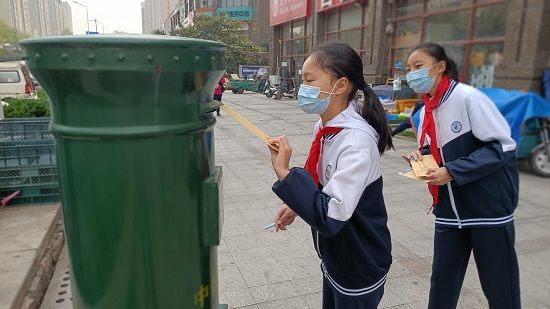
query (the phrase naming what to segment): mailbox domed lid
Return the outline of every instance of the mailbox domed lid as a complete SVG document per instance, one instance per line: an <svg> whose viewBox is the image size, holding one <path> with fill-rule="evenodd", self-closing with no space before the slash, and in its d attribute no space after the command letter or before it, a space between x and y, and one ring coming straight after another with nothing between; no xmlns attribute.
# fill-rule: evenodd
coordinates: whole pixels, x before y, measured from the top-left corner
<svg viewBox="0 0 550 309"><path fill-rule="evenodd" d="M165 70L188 71L213 71L225 69L225 56L226 44L220 42L197 39L159 35L88 35L86 36L63 36L27 39L20 42L24 52L24 58L27 62L30 69L93 70L124 70L145 71L162 66Z"/></svg>

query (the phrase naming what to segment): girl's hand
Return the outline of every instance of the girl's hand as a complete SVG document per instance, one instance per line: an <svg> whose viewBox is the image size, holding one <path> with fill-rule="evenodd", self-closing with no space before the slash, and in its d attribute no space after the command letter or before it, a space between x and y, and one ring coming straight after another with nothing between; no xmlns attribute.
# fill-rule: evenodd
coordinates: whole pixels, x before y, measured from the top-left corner
<svg viewBox="0 0 550 309"><path fill-rule="evenodd" d="M422 161L422 153L418 150L416 150L414 151L402 156L403 159L410 163L410 161Z"/></svg>
<svg viewBox="0 0 550 309"><path fill-rule="evenodd" d="M292 152L292 149L286 136L278 136L280 137L272 138L268 139L268 144L275 145L278 150L273 149L272 147L268 147L271 153L271 159L274 170L280 182L290 173L289 164Z"/></svg>
<svg viewBox="0 0 550 309"><path fill-rule="evenodd" d="M452 178L448 171L446 167L440 167L442 168L433 169L429 169L427 173L428 175L425 177L429 180L428 184L433 185L440 185L438 186L444 185L453 180L452 179Z"/></svg>
<svg viewBox="0 0 550 309"><path fill-rule="evenodd" d="M297 215L293 210L288 207L288 206L284 205L278 212L275 218L275 231L284 230L286 230L286 226L292 224L295 219Z"/></svg>

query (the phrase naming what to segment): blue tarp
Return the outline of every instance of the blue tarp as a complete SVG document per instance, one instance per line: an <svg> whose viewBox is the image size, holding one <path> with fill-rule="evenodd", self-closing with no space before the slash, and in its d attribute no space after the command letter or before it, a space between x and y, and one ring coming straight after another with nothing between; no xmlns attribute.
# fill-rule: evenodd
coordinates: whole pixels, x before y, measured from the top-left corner
<svg viewBox="0 0 550 309"><path fill-rule="evenodd" d="M550 101L544 99L538 94L531 92L523 92L515 90L507 90L499 88L485 88L480 90L488 96L492 100L508 122L511 128L513 138L519 145L521 133L521 125L531 118L538 117L543 118L550 117ZM420 121L420 113L416 113L412 118L414 126L417 127Z"/></svg>
<svg viewBox="0 0 550 309"><path fill-rule="evenodd" d="M495 103L497 107L507 120L511 128L513 138L519 145L521 132L521 125L525 123L528 120L535 117L543 118L550 117L550 101L544 99L538 94L531 92L523 92L515 90L507 90L499 88L484 88L486 89L479 89L488 96Z"/></svg>

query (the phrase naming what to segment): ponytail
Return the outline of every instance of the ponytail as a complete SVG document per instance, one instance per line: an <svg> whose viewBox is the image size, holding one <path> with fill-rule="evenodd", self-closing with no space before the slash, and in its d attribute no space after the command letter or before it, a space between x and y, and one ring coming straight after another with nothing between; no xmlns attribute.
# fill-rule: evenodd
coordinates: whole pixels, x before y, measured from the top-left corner
<svg viewBox="0 0 550 309"><path fill-rule="evenodd" d="M456 81L460 80L459 79L459 77L456 63L446 55L444 60L446 63L446 68L443 74L448 76L452 79Z"/></svg>
<svg viewBox="0 0 550 309"><path fill-rule="evenodd" d="M378 97L367 83L363 80L360 89L364 94L364 101L360 113L363 118L375 129L379 136L378 145L379 154L383 154L387 150L394 149L391 132L385 111Z"/></svg>

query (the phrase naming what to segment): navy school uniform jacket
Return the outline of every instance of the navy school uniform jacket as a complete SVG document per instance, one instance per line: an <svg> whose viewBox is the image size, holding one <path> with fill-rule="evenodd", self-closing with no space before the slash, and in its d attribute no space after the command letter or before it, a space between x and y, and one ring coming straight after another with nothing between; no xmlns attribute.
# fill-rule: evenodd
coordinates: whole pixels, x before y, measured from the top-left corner
<svg viewBox="0 0 550 309"><path fill-rule="evenodd" d="M326 126L344 128L339 133L326 136L322 143L321 157L318 166L319 186L315 185L312 178L303 168L293 168L285 179L274 184L273 191L293 210L312 227L314 245L322 261L321 266L324 275L334 292L345 297L364 297L384 285L392 261L390 232L387 227L387 216L382 191L383 187L381 173L379 167L379 154L377 146L378 134L358 113L356 104L352 101L347 109L328 122ZM320 120L314 128L316 133L321 124Z"/></svg>
<svg viewBox="0 0 550 309"><path fill-rule="evenodd" d="M508 124L495 105L486 95L474 88L452 80L450 87L433 113L437 132L437 143L442 159L442 163L447 169L453 180L446 185L440 186L438 202L433 211L436 218L436 225L450 227L492 227L512 223L515 209L518 202L518 194L519 180L515 153L516 147ZM417 137L421 136L425 110L421 109L420 122Z"/></svg>

